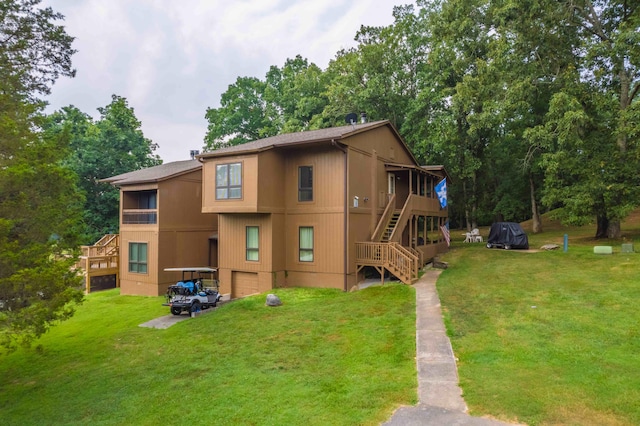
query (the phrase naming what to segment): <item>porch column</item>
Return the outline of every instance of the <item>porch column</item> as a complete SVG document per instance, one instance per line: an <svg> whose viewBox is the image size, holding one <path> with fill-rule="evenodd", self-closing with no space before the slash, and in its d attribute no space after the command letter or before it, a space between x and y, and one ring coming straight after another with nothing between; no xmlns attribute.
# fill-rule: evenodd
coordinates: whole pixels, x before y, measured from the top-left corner
<svg viewBox="0 0 640 426"><path fill-rule="evenodd" d="M370 235L373 235L374 230L376 229L378 220L377 216L378 204L378 189L377 172L378 158L377 151L373 150L372 154L371 175L370 213Z"/></svg>
<svg viewBox="0 0 640 426"><path fill-rule="evenodd" d="M409 195L410 197L413 193L412 176L412 169L409 169Z"/></svg>

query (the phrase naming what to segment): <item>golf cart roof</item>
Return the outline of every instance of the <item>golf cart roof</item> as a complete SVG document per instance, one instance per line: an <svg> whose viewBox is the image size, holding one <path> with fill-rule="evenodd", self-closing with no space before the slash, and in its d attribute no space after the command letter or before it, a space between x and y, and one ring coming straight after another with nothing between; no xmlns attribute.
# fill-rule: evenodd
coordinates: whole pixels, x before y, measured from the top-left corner
<svg viewBox="0 0 640 426"><path fill-rule="evenodd" d="M164 271L171 272L207 272L211 273L217 271L217 268L203 267L176 267L174 268L165 268Z"/></svg>

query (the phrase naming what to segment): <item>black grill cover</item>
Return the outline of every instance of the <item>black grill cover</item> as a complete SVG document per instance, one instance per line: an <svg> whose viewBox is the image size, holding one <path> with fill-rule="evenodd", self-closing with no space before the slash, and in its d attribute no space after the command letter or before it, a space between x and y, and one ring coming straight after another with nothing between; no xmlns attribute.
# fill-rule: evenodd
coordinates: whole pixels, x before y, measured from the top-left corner
<svg viewBox="0 0 640 426"><path fill-rule="evenodd" d="M491 227L487 242L492 245L503 246L509 246L512 248L528 249L529 247L527 235L518 223L508 222L495 222Z"/></svg>

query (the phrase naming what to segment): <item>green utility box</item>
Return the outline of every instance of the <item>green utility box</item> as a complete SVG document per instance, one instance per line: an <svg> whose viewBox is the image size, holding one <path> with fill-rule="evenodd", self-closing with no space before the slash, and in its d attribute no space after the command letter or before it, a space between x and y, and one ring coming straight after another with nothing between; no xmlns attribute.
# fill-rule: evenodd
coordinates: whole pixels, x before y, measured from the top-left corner
<svg viewBox="0 0 640 426"><path fill-rule="evenodd" d="M624 253L633 253L634 251L633 243L623 243L621 247L621 252Z"/></svg>
<svg viewBox="0 0 640 426"><path fill-rule="evenodd" d="M613 254L613 250L612 246L595 246L594 249L594 254Z"/></svg>

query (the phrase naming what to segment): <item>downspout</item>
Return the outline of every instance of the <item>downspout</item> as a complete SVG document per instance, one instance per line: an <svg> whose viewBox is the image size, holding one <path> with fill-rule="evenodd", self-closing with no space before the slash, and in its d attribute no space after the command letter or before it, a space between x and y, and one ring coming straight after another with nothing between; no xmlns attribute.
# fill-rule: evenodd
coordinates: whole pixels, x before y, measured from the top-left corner
<svg viewBox="0 0 640 426"><path fill-rule="evenodd" d="M344 213L343 236L344 251L343 258L344 268L343 272L344 280L343 289L346 293L348 289L348 277L347 279L348 271L348 214L349 210L348 189L348 148L342 147L332 138L331 144L345 154L344 157Z"/></svg>

